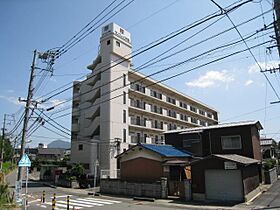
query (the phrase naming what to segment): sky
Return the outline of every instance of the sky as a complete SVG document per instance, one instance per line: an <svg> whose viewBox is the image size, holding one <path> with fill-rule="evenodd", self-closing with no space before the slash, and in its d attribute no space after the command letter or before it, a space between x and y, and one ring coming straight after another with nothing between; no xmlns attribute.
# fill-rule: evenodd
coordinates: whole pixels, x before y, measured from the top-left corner
<svg viewBox="0 0 280 210"><path fill-rule="evenodd" d="M221 15L203 23L132 59L135 68L150 60L157 61L156 56L168 57L140 71L146 75L166 68L181 61L190 60L183 65L163 72L154 76L154 79L163 80L179 73L186 72L171 79L164 81L164 83L216 109L219 113L219 119L220 123L252 120L259 120L264 128L261 132L262 137L273 138L280 141L280 129L278 125L280 118L280 103L272 104L270 102L279 101L280 89L280 73L263 73L259 71L279 66L279 58L277 48L269 46L275 45L271 37L274 33L271 24L273 20L272 0L255 0L241 6L225 15ZM0 5L0 61L1 65L0 100L0 122L3 122L3 114L15 114L15 123L11 117L8 117L7 133L13 128L23 112L24 103L18 101L19 97L26 98L31 65L34 49L42 52L59 47L65 43L100 13L113 0L59 0L50 0L46 1L38 0L1 0ZM95 58L98 52L101 27L113 21L131 33L133 49L135 51L169 34L193 23L220 10L211 0L188 1L184 0L135 0L118 14L107 20L103 19L97 25L96 30L55 61L53 76L49 76L40 84L43 73L37 70L34 84L35 90L33 100L45 99L45 95L90 73L86 68ZM57 139L70 141L69 132L64 129L64 133L52 127L46 126L57 132L53 133L42 126L28 138L29 146L36 146L39 142L48 143ZM49 112L43 112L68 129L71 129L71 115L60 116L71 112L71 100ZM45 109L64 101L71 99L72 93L71 89L52 98L47 102L38 106ZM229 1L217 0L216 2L223 8L237 5L245 1L240 0ZM43 68L45 64L37 59L36 66ZM36 115L30 119L29 125L33 124ZM22 124L14 136L20 132ZM242 41L241 36L245 39L246 44ZM237 44L224 46L233 42ZM169 56L180 50L182 52ZM178 47L171 49L177 43ZM266 30L259 31L266 26ZM118 0L115 5L122 1ZM123 5L130 1L126 0ZM233 26L237 26L237 31Z"/></svg>

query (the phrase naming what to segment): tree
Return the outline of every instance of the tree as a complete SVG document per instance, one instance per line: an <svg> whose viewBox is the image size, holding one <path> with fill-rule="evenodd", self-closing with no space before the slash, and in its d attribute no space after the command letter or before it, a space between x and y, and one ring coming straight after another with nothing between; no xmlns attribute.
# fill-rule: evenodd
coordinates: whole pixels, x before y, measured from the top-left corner
<svg viewBox="0 0 280 210"><path fill-rule="evenodd" d="M71 170L71 174L79 178L80 177L85 173L85 170L82 164L74 164L74 165Z"/></svg>
<svg viewBox="0 0 280 210"><path fill-rule="evenodd" d="M10 140L6 138L5 137L4 144L4 162L7 161L8 161L12 160L13 154L13 146L11 144ZM3 139L1 135L0 140L2 143L2 139Z"/></svg>

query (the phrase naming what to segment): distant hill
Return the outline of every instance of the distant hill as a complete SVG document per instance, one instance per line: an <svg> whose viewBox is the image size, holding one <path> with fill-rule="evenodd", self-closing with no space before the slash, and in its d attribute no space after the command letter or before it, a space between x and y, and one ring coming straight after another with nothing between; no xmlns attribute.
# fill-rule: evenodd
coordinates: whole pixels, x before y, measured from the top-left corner
<svg viewBox="0 0 280 210"><path fill-rule="evenodd" d="M60 148L69 149L71 146L70 142L68 142L60 140L56 140L48 144L48 148Z"/></svg>

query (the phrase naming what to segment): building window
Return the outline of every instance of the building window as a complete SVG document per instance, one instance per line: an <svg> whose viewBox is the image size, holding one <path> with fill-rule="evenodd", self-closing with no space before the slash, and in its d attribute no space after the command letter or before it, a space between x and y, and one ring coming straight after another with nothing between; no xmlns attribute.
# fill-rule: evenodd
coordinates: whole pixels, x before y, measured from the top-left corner
<svg viewBox="0 0 280 210"><path fill-rule="evenodd" d="M124 34L124 31L121 27L120 29L120 33L123 34Z"/></svg>
<svg viewBox="0 0 280 210"><path fill-rule="evenodd" d="M206 122L201 120L200 121L200 125L205 126L206 126Z"/></svg>
<svg viewBox="0 0 280 210"><path fill-rule="evenodd" d="M123 110L123 123L126 123L126 110Z"/></svg>
<svg viewBox="0 0 280 210"><path fill-rule="evenodd" d="M78 146L78 150L81 151L83 150L83 144L79 144Z"/></svg>
<svg viewBox="0 0 280 210"><path fill-rule="evenodd" d="M199 114L204 115L205 115L205 111L201 110L199 110Z"/></svg>
<svg viewBox="0 0 280 210"><path fill-rule="evenodd" d="M126 129L123 129L123 142L126 143Z"/></svg>
<svg viewBox="0 0 280 210"><path fill-rule="evenodd" d="M120 46L121 45L119 41L116 41L116 44L119 48Z"/></svg>
<svg viewBox="0 0 280 210"><path fill-rule="evenodd" d="M192 117L191 118L191 122L197 124L197 119Z"/></svg>
<svg viewBox="0 0 280 210"><path fill-rule="evenodd" d="M196 113L197 111L197 109L195 107L191 106L190 105L190 109L191 111Z"/></svg>
<svg viewBox="0 0 280 210"><path fill-rule="evenodd" d="M107 25L104 27L104 31L107 31L109 29L109 25Z"/></svg>
<svg viewBox="0 0 280 210"><path fill-rule="evenodd" d="M126 104L126 92L124 90L123 95L123 104Z"/></svg>
<svg viewBox="0 0 280 210"><path fill-rule="evenodd" d="M110 40L107 40L107 45L110 45Z"/></svg>
<svg viewBox="0 0 280 210"><path fill-rule="evenodd" d="M222 149L225 150L242 149L241 138L241 136L237 135L233 136L223 136L221 137Z"/></svg>
<svg viewBox="0 0 280 210"><path fill-rule="evenodd" d="M176 105L176 100L174 98L168 97L167 98L167 102L171 103L175 105Z"/></svg>
<svg viewBox="0 0 280 210"><path fill-rule="evenodd" d="M126 74L123 74L123 85L125 88L126 84Z"/></svg>

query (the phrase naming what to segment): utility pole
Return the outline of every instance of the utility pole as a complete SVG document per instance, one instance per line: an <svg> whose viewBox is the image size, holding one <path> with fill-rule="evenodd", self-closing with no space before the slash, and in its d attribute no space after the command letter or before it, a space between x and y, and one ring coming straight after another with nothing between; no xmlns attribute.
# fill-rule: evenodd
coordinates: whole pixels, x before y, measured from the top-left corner
<svg viewBox="0 0 280 210"><path fill-rule="evenodd" d="M4 152L5 145L5 141L7 137L6 133L5 130L6 132L6 127L7 123L10 124L12 120L13 122L14 120L14 115L6 114L4 114L3 126L2 131L1 148L0 153L1 151L0 158L0 171L2 171L4 159L4 155L5 151ZM11 119L12 117L13 119L13 120Z"/></svg>
<svg viewBox="0 0 280 210"><path fill-rule="evenodd" d="M21 145L20 156L20 160L23 155L24 155L25 151L25 144L27 133L29 117L29 113L30 105L32 100L33 92L33 82L35 75L35 68L36 70L35 64L37 53L36 49L35 51L34 49L33 59L31 69L29 84L28 89L28 93L25 107L25 111L23 127L22 134ZM20 181L21 179L22 171L22 167L18 167L18 172L17 181Z"/></svg>
<svg viewBox="0 0 280 210"><path fill-rule="evenodd" d="M2 131L2 135L1 146L1 155L0 160L1 158L0 162L1 160L0 165L0 169L2 172L4 157L4 143L5 135L5 131L6 127L5 129L6 119L6 114L4 114L4 119Z"/></svg>

